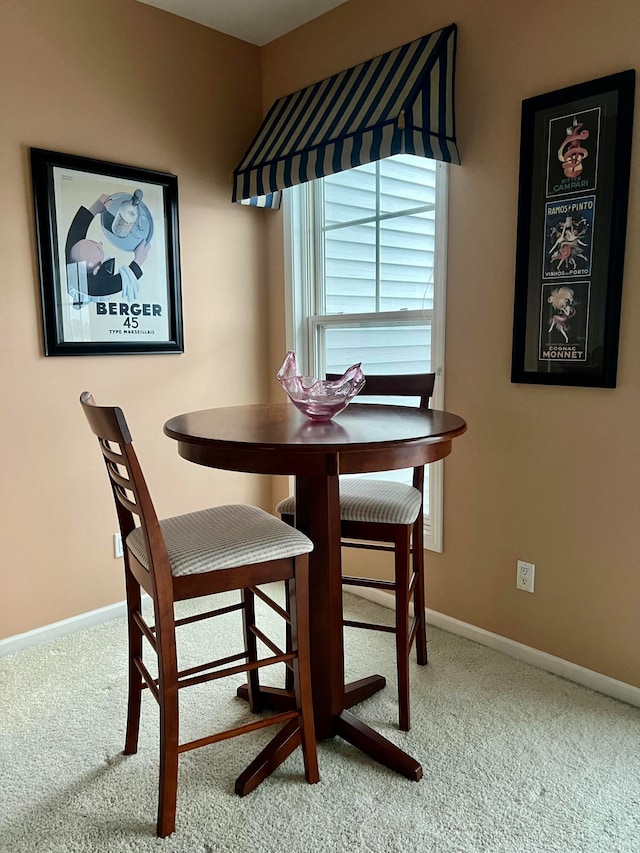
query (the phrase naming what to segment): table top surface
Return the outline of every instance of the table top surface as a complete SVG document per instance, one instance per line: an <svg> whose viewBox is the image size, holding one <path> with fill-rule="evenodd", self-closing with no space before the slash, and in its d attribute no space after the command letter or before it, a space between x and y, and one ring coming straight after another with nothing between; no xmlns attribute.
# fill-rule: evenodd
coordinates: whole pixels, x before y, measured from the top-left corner
<svg viewBox="0 0 640 853"><path fill-rule="evenodd" d="M458 415L438 410L421 410L413 407L358 403L353 403L331 420L323 422L311 422L290 403L280 403L247 405L203 410L178 415L167 421L164 427L165 434L178 441L192 444L271 449L330 452L359 449L363 450L384 446L431 443L450 440L466 432L466 422Z"/></svg>

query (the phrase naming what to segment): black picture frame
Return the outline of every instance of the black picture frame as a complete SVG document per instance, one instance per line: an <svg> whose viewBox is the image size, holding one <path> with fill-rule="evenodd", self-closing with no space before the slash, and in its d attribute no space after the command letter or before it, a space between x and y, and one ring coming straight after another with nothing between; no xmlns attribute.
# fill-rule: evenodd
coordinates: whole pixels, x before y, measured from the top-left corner
<svg viewBox="0 0 640 853"><path fill-rule="evenodd" d="M170 174L31 147L30 152L44 338L45 356L179 353L184 352L180 270L177 176Z"/></svg>
<svg viewBox="0 0 640 853"><path fill-rule="evenodd" d="M524 100L522 106L519 189L511 382L614 388L616 383L636 71L629 70Z"/></svg>

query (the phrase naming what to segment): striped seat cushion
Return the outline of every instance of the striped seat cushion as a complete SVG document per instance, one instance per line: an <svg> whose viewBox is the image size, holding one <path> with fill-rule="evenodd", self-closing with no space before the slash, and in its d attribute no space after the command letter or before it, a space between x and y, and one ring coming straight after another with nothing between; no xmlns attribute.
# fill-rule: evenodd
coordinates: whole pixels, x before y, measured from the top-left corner
<svg viewBox="0 0 640 853"><path fill-rule="evenodd" d="M357 521L387 524L413 524L417 518L422 504L420 492L413 487L400 483L381 480L353 479L340 479L340 507L341 519L347 521ZM291 496L277 504L276 510L280 515L295 514L295 498Z"/></svg>
<svg viewBox="0 0 640 853"><path fill-rule="evenodd" d="M244 505L225 505L162 520L160 524L167 548L173 576L177 577L295 556L313 551L313 543L303 534L257 507ZM137 559L148 569L147 555L141 528L136 528L127 538L126 543Z"/></svg>

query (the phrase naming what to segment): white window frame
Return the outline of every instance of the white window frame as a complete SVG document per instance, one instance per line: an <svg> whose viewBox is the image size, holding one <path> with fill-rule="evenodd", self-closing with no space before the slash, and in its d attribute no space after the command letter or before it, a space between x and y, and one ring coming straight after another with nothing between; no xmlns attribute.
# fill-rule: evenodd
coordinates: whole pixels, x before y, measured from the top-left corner
<svg viewBox="0 0 640 853"><path fill-rule="evenodd" d="M321 327L351 325L355 322L407 322L407 312L383 312L372 314L343 314L316 316L308 307L314 305L314 280L323 274L321 258L316 257L314 236L310 227L313 199L308 183L283 191L286 348L295 351L300 369L309 375L317 375L321 356L315 343L323 337L317 333ZM434 288L434 308L420 312L423 319L431 322L431 369L437 376L431 407L444 410L446 281L448 202L448 164L439 161L436 166L436 210ZM424 548L438 552L443 551L443 459L429 465L429 513L424 520Z"/></svg>

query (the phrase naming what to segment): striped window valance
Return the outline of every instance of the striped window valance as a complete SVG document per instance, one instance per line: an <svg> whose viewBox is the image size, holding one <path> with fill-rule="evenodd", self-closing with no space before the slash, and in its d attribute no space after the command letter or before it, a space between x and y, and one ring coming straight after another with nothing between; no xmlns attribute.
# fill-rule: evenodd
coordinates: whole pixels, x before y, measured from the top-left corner
<svg viewBox="0 0 640 853"><path fill-rule="evenodd" d="M414 154L453 163L460 163L456 140L453 96L457 26L451 25L277 100L270 109L262 125L234 173L233 201L265 207L278 207L281 189L401 153Z"/></svg>

